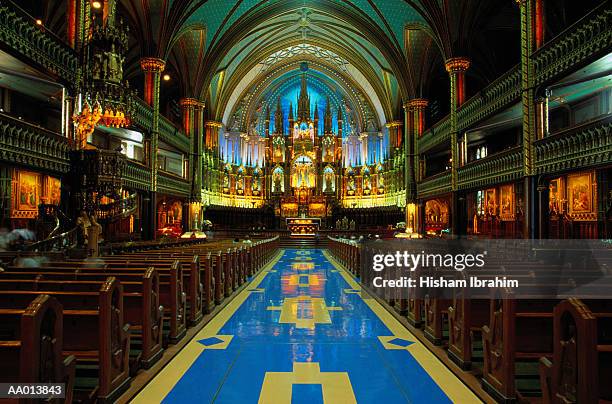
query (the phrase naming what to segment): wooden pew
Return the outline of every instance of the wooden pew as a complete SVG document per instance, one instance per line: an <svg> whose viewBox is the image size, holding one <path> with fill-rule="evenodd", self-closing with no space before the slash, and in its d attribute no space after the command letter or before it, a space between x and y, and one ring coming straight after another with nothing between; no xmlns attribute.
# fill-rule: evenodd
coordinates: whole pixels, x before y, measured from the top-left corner
<svg viewBox="0 0 612 404"><path fill-rule="evenodd" d="M177 261L179 262L182 270L182 275L180 279L185 293L186 303L185 309L186 319L189 325L194 325L200 322L203 318L202 305L203 284L201 282L202 273L200 262L200 257L197 255L178 255L166 256L162 254L158 254L151 256L144 256L128 254L120 256L103 258L109 269L116 270L123 268L147 266L153 266L159 271L169 270L173 264Z"/></svg>
<svg viewBox="0 0 612 404"><path fill-rule="evenodd" d="M159 278L155 269L151 267L144 273L129 278L123 277L121 284L123 288L123 304L125 320L130 324L131 341L130 358L130 371L135 374L139 367L149 368L160 358L163 352L162 343L162 325L163 309L159 301ZM8 280L5 274L0 273L0 290L18 290L91 292L98 291L109 275L102 273L76 273L72 272L60 273L21 273L10 272L9 275L19 274L20 278L12 276Z"/></svg>
<svg viewBox="0 0 612 404"><path fill-rule="evenodd" d="M552 403L596 403L612 401L612 331L612 300L605 300L584 302L578 299L570 298L559 303L554 310L554 345L552 362L546 357L540 358L540 377L543 394L542 400L545 404Z"/></svg>
<svg viewBox="0 0 612 404"><path fill-rule="evenodd" d="M160 303L164 308L164 320L168 326L164 326L169 342L174 343L178 342L186 334L186 295L183 288L183 275L181 262L174 260L168 265L158 264L154 266L159 276L160 298ZM134 274L142 276L149 268L148 264L141 262L132 262L125 260L119 262L89 261L76 261L53 262L44 267L44 271L55 272L63 272L70 270L80 273L101 273L116 276L121 281L125 275L129 276ZM40 268L31 269L27 268L11 268L12 271L21 270L33 272L39 272Z"/></svg>
<svg viewBox="0 0 612 404"><path fill-rule="evenodd" d="M75 398L79 398L107 403L112 402L129 387L129 348L130 344L129 325L123 322L123 307L122 286L116 278L110 276L97 292L77 292L51 291L45 293L57 299L63 305L63 355L67 357L73 354L76 358ZM0 301L5 308L21 308L40 293L36 291L0 291Z"/></svg>
<svg viewBox="0 0 612 404"><path fill-rule="evenodd" d="M0 382L7 383L65 383L65 394L64 403L72 403L76 360L74 356L70 355L63 358L62 354L63 338L63 321L62 306L55 298L42 294L36 296L32 302L22 308L15 307L5 308L0 301L0 355L2 359L0 363ZM1 400L5 402L18 402L18 400Z"/></svg>
<svg viewBox="0 0 612 404"><path fill-rule="evenodd" d="M492 289L489 307L489 323L482 327L484 361L482 382L484 388L492 397L501 402L509 402L517 399L517 393L524 396L540 395L537 376L537 361L541 356L552 357L553 340L552 313L557 300L553 299L512 299L512 290L502 289ZM528 287L522 287L523 291Z"/></svg>

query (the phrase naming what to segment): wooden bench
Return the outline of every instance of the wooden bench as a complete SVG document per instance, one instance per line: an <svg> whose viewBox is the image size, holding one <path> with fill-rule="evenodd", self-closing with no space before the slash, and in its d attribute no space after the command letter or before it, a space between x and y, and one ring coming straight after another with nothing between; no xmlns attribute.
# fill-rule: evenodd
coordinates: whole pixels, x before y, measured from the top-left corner
<svg viewBox="0 0 612 404"><path fill-rule="evenodd" d="M181 264L177 259L165 265L158 264L154 266L159 278L159 303L163 306L166 335L169 342L175 343L182 339L186 332L186 295L183 288L183 282L184 278ZM123 281L126 275L128 279L133 279L132 275L143 275L149 268L149 264L141 262L131 262L124 260L123 262L75 261L53 262L44 267L44 271L55 272L63 272L71 270L78 274L93 273L112 275ZM41 270L24 268L21 270L38 272ZM16 268L12 270L20 270Z"/></svg>
<svg viewBox="0 0 612 404"><path fill-rule="evenodd" d="M74 355L76 359L75 398L90 400L96 399L102 403L112 402L129 387L129 348L130 344L129 325L123 322L123 304L122 287L116 278L110 277L103 283L98 292L77 292L51 291L46 294L57 299L63 305L63 357ZM40 293L36 291L0 291L0 301L5 308L20 308L26 305Z"/></svg>
<svg viewBox="0 0 612 404"><path fill-rule="evenodd" d="M62 354L63 340L63 317L61 304L53 297L44 294L36 296L28 305L20 307L14 305L10 308L6 308L0 303L0 355L2 359L0 363L0 382L7 383L65 383L65 403L71 403L74 384L76 358L71 355L64 358ZM18 400L2 400L5 401L18 402Z"/></svg>
<svg viewBox="0 0 612 404"><path fill-rule="evenodd" d="M561 302L554 308L554 344L552 361L547 357L540 358L540 377L543 394L542 400L545 404L552 403L599 403L612 401L612 341L612 300L601 300L584 302L578 299L572 298Z"/></svg>
<svg viewBox="0 0 612 404"><path fill-rule="evenodd" d="M137 274L131 277L123 277L121 282L123 289L123 304L125 320L130 324L131 341L130 358L130 369L133 374L140 367L149 368L160 358L163 351L162 344L162 325L163 306L160 306L159 297L159 278L155 269L151 267L143 274ZM21 273L19 278L11 275L11 279L6 279L6 274L0 274L0 290L17 290L91 292L98 291L109 275L104 273L76 273L72 272L58 273L42 272L44 273ZM19 274L11 271L10 275Z"/></svg>

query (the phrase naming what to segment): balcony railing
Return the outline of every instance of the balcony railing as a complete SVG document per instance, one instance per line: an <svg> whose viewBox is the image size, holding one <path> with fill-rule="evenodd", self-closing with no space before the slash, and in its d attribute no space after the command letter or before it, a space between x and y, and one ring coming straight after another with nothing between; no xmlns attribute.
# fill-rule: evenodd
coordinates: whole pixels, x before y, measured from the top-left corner
<svg viewBox="0 0 612 404"><path fill-rule="evenodd" d="M70 168L69 151L69 146L67 138L41 127L28 123L0 112L0 161L4 161L32 166L44 170L49 170L62 173L68 172Z"/></svg>
<svg viewBox="0 0 612 404"><path fill-rule="evenodd" d="M187 180L166 172L158 171L158 191L162 192L176 195L189 196L191 193L191 183Z"/></svg>
<svg viewBox="0 0 612 404"><path fill-rule="evenodd" d="M426 131L424 132L422 136L419 140L419 153L425 152L431 149L436 146L450 141L450 121L449 116L446 116Z"/></svg>
<svg viewBox="0 0 612 404"><path fill-rule="evenodd" d="M458 177L457 184L459 189L473 189L482 188L493 184L512 181L521 177L523 164L522 161L522 147L518 146L507 150L467 164L459 168L457 172Z"/></svg>
<svg viewBox="0 0 612 404"><path fill-rule="evenodd" d="M609 1L606 1L570 27L547 43L531 56L534 60L536 73L536 86L566 76L576 67L585 62L609 53L612 45L612 11L609 6ZM481 121L489 117L515 102L520 101L521 87L521 67L517 65L491 83L464 103L458 112L458 130L464 131ZM448 115L434 126L426 131L419 141L419 153L425 152L448 141L450 136Z"/></svg>
<svg viewBox="0 0 612 404"><path fill-rule="evenodd" d="M0 41L14 53L18 54L57 75L66 83L76 83L78 64L77 54L65 43L51 32L42 26L36 24L34 19L10 0L0 0Z"/></svg>
<svg viewBox="0 0 612 404"><path fill-rule="evenodd" d="M545 174L571 169L612 163L612 116L605 116L599 119L585 123L581 125L563 130L553 135L540 140L535 143L536 167L536 173Z"/></svg>
<svg viewBox="0 0 612 404"><path fill-rule="evenodd" d="M160 140L170 145L183 152L188 153L190 144L190 139L178 128L167 118L160 114L159 127L159 132Z"/></svg>
<svg viewBox="0 0 612 404"><path fill-rule="evenodd" d="M180 129L175 126L172 122L162 115L160 113L159 120L159 136L160 140L182 152L187 153L189 152L190 141ZM153 113L152 108L141 99L137 97L133 97L132 101L134 104L134 122L137 126L146 131L151 131Z"/></svg>
<svg viewBox="0 0 612 404"><path fill-rule="evenodd" d="M418 184L417 182L417 196L420 198L424 198L432 196L441 195L446 193L451 192L452 188L451 179L451 172L452 171L448 170L426 178Z"/></svg>
<svg viewBox="0 0 612 404"><path fill-rule="evenodd" d="M521 73L520 66L516 65L507 72L491 83L464 104L463 104L458 112L458 130L464 130L499 111L503 108L519 100L521 93Z"/></svg>
<svg viewBox="0 0 612 404"><path fill-rule="evenodd" d="M128 160L124 172L123 183L124 187L135 190L150 190L151 182L151 174L150 169L146 166L138 162L132 160Z"/></svg>
<svg viewBox="0 0 612 404"><path fill-rule="evenodd" d="M532 55L535 64L536 76L536 84L539 85L550 80L560 78L570 73L573 67L598 56L603 56L610 51L612 43L612 12L609 1L605 1L598 7L554 38Z"/></svg>

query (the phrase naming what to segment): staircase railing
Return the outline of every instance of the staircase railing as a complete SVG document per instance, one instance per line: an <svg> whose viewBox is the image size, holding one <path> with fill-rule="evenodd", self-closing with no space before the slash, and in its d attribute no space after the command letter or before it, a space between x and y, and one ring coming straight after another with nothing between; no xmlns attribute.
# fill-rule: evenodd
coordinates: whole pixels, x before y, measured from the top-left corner
<svg viewBox="0 0 612 404"><path fill-rule="evenodd" d="M57 250L62 250L74 247L77 245L77 240L79 228L77 226L72 229L60 234L35 243L30 244L25 246L23 250L28 251L47 252Z"/></svg>
<svg viewBox="0 0 612 404"><path fill-rule="evenodd" d="M123 218L127 217L133 213L134 213L137 208L136 198L137 194L133 194L128 197L109 204L101 205L97 212L97 217L98 221L105 222L112 222L117 220Z"/></svg>

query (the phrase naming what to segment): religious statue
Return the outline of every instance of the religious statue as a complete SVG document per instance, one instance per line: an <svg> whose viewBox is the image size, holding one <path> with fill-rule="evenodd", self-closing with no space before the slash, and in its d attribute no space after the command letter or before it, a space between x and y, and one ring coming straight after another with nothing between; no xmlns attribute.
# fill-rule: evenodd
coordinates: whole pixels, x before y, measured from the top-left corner
<svg viewBox="0 0 612 404"><path fill-rule="evenodd" d="M98 223L95 215L90 215L90 225L87 232L87 248L91 253L91 257L98 257L99 253L99 237L102 232L102 226Z"/></svg>
<svg viewBox="0 0 612 404"><path fill-rule="evenodd" d="M273 174L273 185L272 192L282 192L282 172L275 170Z"/></svg>
<svg viewBox="0 0 612 404"><path fill-rule="evenodd" d="M75 142L78 149L96 148L94 146L90 146L87 144L88 138L94 131L95 127L102 117L101 106L96 102L92 110L87 102L86 102L81 113L72 117L75 123Z"/></svg>
<svg viewBox="0 0 612 404"><path fill-rule="evenodd" d="M349 222L347 217L345 215L344 218L342 220L342 226L341 226L343 230L348 230L349 226Z"/></svg>
<svg viewBox="0 0 612 404"><path fill-rule="evenodd" d="M88 215L85 211L81 211L80 216L76 219L77 231L77 246L83 247L87 241L88 230L91 225Z"/></svg>

